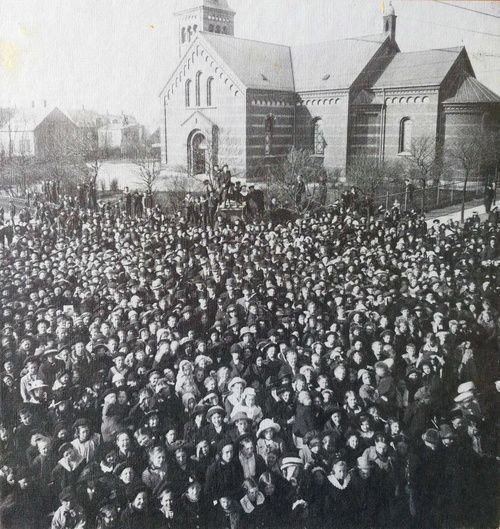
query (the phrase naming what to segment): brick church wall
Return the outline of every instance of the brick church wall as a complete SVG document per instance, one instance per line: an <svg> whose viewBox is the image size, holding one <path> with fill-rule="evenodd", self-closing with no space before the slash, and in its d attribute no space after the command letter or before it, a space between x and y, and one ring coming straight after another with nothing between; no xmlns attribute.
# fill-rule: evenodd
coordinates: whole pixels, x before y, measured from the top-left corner
<svg viewBox="0 0 500 529"><path fill-rule="evenodd" d="M294 122L295 116L294 95L286 92L258 91L247 91L247 125L246 129L247 141L247 179L258 180L264 178L265 171L270 170L285 157L292 147L294 139ZM269 155L265 153L266 121L269 117L272 121L271 146Z"/></svg>
<svg viewBox="0 0 500 529"><path fill-rule="evenodd" d="M437 91L421 92L402 91L398 94L394 93L386 96L385 131L384 160L390 162L397 162L401 157L399 146L401 123L403 119L410 118L412 122L412 132L411 136L414 140L419 137L430 137L435 139L438 129L438 106L439 100Z"/></svg>
<svg viewBox="0 0 500 529"><path fill-rule="evenodd" d="M500 114L498 110L487 106L477 105L449 106L445 105L442 112L441 121L443 132L443 154L445 163L445 167L449 167L447 178L454 180L463 178L463 170L457 163L449 153L457 143L465 136L478 136L483 133L496 134L497 144L497 153L500 148ZM492 177L494 172L494 163L492 167L483 167L481 172L483 177Z"/></svg>
<svg viewBox="0 0 500 529"><path fill-rule="evenodd" d="M347 157L347 149L349 96L347 92L331 93L312 97L302 93L296 108L297 117L296 140L297 147L314 150L313 138L314 124L316 119L321 119L325 142L324 166L329 169L345 169Z"/></svg>
<svg viewBox="0 0 500 529"><path fill-rule="evenodd" d="M188 140L191 133L198 129L211 139L211 134L215 132L213 162L220 165L227 163L235 174L244 175L246 164L246 99L244 91L238 87L207 54L199 47L194 49L192 54L185 62L186 67L177 72L178 83L165 93L162 100L164 104L161 129L162 139L162 163L168 172L176 170L180 167L187 168L188 160ZM200 83L200 105L196 104L195 84L197 72L201 72ZM191 80L190 107L185 106L185 84L187 79ZM207 106L207 80L212 77L212 104ZM165 141L165 127L167 131L167 141Z"/></svg>

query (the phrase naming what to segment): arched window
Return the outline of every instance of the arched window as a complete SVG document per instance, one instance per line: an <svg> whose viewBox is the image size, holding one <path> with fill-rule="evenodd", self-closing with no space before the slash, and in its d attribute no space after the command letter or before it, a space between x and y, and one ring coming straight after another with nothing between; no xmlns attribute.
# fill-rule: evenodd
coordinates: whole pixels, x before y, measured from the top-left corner
<svg viewBox="0 0 500 529"><path fill-rule="evenodd" d="M271 155L272 151L273 130L274 120L273 116L268 116L265 121L265 130L264 147L264 151L265 155Z"/></svg>
<svg viewBox="0 0 500 529"><path fill-rule="evenodd" d="M215 29L215 33L220 33L221 28L220 27L218 24Z"/></svg>
<svg viewBox="0 0 500 529"><path fill-rule="evenodd" d="M181 31L181 42L184 43L185 43L186 39L186 28L183 27Z"/></svg>
<svg viewBox="0 0 500 529"><path fill-rule="evenodd" d="M196 26L195 24L193 27L193 32L196 33L198 28L197 24Z"/></svg>
<svg viewBox="0 0 500 529"><path fill-rule="evenodd" d="M202 73L200 71L196 73L195 84L195 104L198 108L201 104L201 95L200 82Z"/></svg>
<svg viewBox="0 0 500 529"><path fill-rule="evenodd" d="M209 26L209 32L214 32L214 26L215 25L211 24Z"/></svg>
<svg viewBox="0 0 500 529"><path fill-rule="evenodd" d="M227 27L225 26L222 27L222 32L223 34L227 34Z"/></svg>
<svg viewBox="0 0 500 529"><path fill-rule="evenodd" d="M490 113L486 112L482 114L481 123L481 132L483 133L487 133L492 131L493 127L493 122Z"/></svg>
<svg viewBox="0 0 500 529"><path fill-rule="evenodd" d="M190 25L187 30L187 37L189 42L191 41L192 33L192 29Z"/></svg>
<svg viewBox="0 0 500 529"><path fill-rule="evenodd" d="M322 119L318 118L313 121L313 146L314 154L317 155L323 156L325 151L325 144L323 128Z"/></svg>
<svg viewBox="0 0 500 529"><path fill-rule="evenodd" d="M411 151L412 135L412 120L408 117L406 117L401 120L400 124L399 145L399 153L408 153Z"/></svg>
<svg viewBox="0 0 500 529"><path fill-rule="evenodd" d="M191 92L190 94L191 88L191 80L188 79L185 84L185 105L186 107L190 107L191 105Z"/></svg>
<svg viewBox="0 0 500 529"><path fill-rule="evenodd" d="M211 76L207 81L206 101L206 103L208 107L212 106L212 93L213 79Z"/></svg>

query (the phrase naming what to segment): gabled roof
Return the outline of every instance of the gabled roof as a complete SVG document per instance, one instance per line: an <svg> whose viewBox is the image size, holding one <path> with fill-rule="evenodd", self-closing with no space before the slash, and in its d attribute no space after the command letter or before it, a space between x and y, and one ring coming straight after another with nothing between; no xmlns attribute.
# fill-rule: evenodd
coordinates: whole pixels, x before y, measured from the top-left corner
<svg viewBox="0 0 500 529"><path fill-rule="evenodd" d="M475 78L472 76L467 76L459 86L454 95L444 100L443 103L458 104L477 103L488 104L495 103L500 105L500 97Z"/></svg>
<svg viewBox="0 0 500 529"><path fill-rule="evenodd" d="M328 89L342 89L349 88L360 75L370 61L389 37L386 33L376 34L321 43L294 47L292 49L293 69L295 77L295 86L297 91Z"/></svg>
<svg viewBox="0 0 500 529"><path fill-rule="evenodd" d="M374 88L384 88L408 86L408 87L419 86L440 85L463 50L463 47L454 47L456 48L434 49L422 51L397 53L390 62L377 80L372 86Z"/></svg>
<svg viewBox="0 0 500 529"><path fill-rule="evenodd" d="M65 114L79 127L90 126L96 126L98 118L101 118L101 115L93 110L78 109L76 110L64 110Z"/></svg>
<svg viewBox="0 0 500 529"><path fill-rule="evenodd" d="M290 51L288 46L237 38L228 35L203 32L199 34L219 56L245 86L251 89L263 89L285 91L294 91L294 82Z"/></svg>
<svg viewBox="0 0 500 529"><path fill-rule="evenodd" d="M0 130L23 131L33 131L45 118L48 114L52 112L53 108L39 107L41 108L18 108L2 109L2 114L7 119L2 119L0 125Z"/></svg>

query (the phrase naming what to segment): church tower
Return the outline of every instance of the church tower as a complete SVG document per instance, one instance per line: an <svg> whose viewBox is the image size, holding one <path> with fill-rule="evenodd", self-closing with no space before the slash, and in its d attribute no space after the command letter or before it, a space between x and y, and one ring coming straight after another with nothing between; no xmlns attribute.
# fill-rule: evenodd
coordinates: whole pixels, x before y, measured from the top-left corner
<svg viewBox="0 0 500 529"><path fill-rule="evenodd" d="M180 9L175 12L178 23L179 58L183 55L195 37L196 33L200 31L218 33L234 36L234 18L236 13L232 10L228 4L228 0L181 0L180 5Z"/></svg>
<svg viewBox="0 0 500 529"><path fill-rule="evenodd" d="M383 33L389 33L392 41L395 41L396 29L396 17L394 8L391 1L389 4L384 10L383 19Z"/></svg>

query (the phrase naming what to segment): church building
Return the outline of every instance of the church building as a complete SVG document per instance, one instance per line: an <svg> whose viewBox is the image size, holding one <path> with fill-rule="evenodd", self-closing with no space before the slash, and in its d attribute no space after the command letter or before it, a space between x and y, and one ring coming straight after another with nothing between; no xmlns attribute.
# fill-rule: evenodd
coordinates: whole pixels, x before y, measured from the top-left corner
<svg viewBox="0 0 500 529"><path fill-rule="evenodd" d="M204 174L215 164L228 164L236 178L258 179L293 147L309 149L326 168L340 170L345 174L356 157L367 157L378 162L395 161L408 154L413 138L430 137L437 153L445 152L447 145L464 132L473 134L483 130L498 130L500 119L500 97L477 80L465 47L409 52L401 52L396 39L397 16L391 4L381 18L381 33L303 46L286 46L235 37L235 13L225 0L183 0L181 10L177 11L179 62L160 94L162 105L162 164L167 171L187 170L191 175Z"/></svg>

